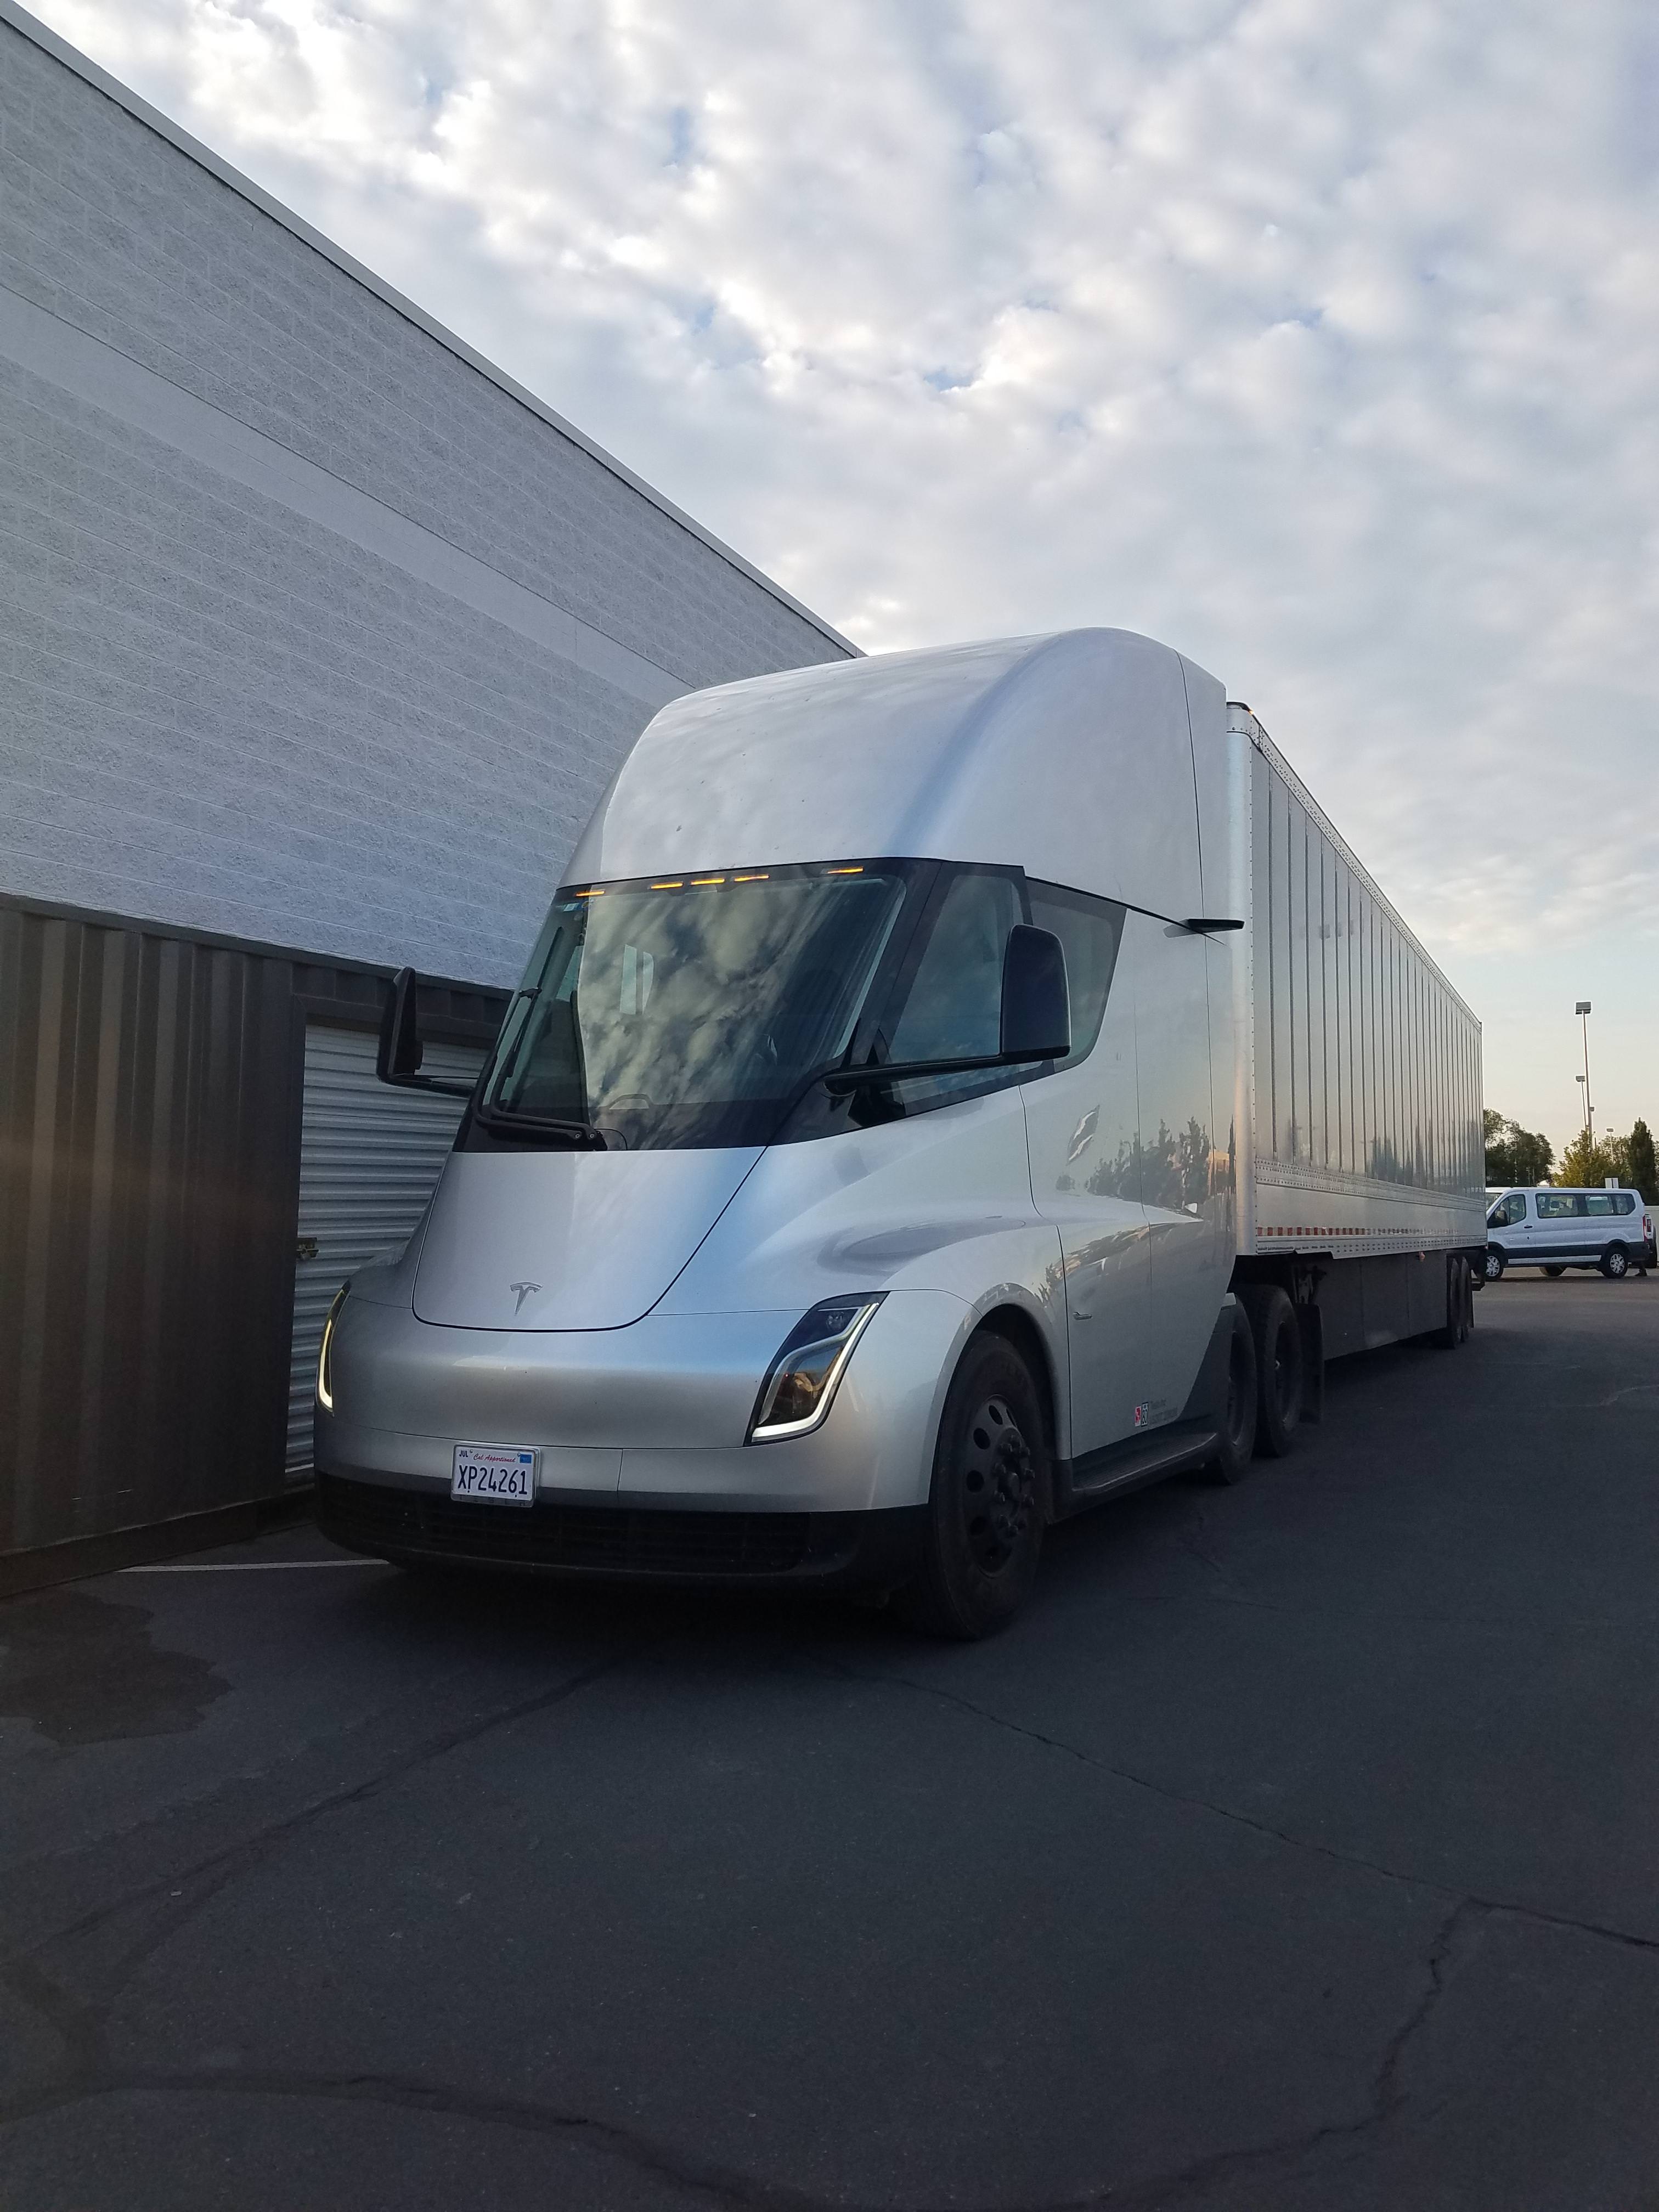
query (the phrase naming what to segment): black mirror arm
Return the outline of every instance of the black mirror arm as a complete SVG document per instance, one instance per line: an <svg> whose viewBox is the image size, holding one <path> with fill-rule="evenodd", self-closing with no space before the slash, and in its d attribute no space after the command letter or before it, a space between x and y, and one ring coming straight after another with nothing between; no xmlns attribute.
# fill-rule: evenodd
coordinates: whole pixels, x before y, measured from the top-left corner
<svg viewBox="0 0 1659 2212"><path fill-rule="evenodd" d="M1052 1051L1030 1051L982 1055L960 1059L869 1064L862 1067L831 1069L820 1073L813 1080L836 1095L896 1081L999 1069L1009 1066L1036 1064L1065 1056Z"/></svg>
<svg viewBox="0 0 1659 2212"><path fill-rule="evenodd" d="M468 1100L472 1097L475 1085L465 1082L428 1077L417 1073L410 1075L387 1074L379 1078L380 1081L392 1087L409 1088Z"/></svg>

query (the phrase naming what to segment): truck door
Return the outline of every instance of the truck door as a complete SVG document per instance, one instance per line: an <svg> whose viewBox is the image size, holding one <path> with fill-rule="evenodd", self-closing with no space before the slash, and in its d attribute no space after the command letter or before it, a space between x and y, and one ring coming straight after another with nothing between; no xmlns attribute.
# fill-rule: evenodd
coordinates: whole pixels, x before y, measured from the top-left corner
<svg viewBox="0 0 1659 2212"><path fill-rule="evenodd" d="M1060 1233L1066 1297L1073 1456L1079 1458L1135 1431L1137 1407L1146 1406L1152 1355L1152 1291L1146 1214L1140 1199L1133 986L1121 953L1126 911L1114 902L1032 882L1029 886L1032 922L1059 935L1066 949L1072 1014L1073 1054L1057 1072L1023 1085L1034 1203Z"/></svg>
<svg viewBox="0 0 1659 2212"><path fill-rule="evenodd" d="M1212 1093L1208 948L1206 940L1178 925L1131 912L1127 933L1134 980L1142 1201L1148 1224L1152 1339L1142 1425L1154 1427L1178 1418L1199 1376L1226 1286L1232 1256L1223 1231L1224 1210L1217 1186L1225 1184L1226 1132L1219 1139L1222 1173L1215 1173L1218 1149Z"/></svg>

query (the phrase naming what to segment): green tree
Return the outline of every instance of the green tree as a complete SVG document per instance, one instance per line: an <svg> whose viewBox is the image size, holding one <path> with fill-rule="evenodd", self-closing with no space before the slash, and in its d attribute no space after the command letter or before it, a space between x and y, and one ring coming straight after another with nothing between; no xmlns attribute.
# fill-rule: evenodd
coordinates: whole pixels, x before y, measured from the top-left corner
<svg viewBox="0 0 1659 2212"><path fill-rule="evenodd" d="M1550 1174L1554 1158L1553 1146L1542 1134L1524 1131L1517 1123L1488 1109L1484 1113L1486 1143L1486 1180L1488 1186L1530 1186L1543 1182Z"/></svg>
<svg viewBox="0 0 1659 2212"><path fill-rule="evenodd" d="M1659 1202L1659 1171L1656 1168L1654 1139L1647 1123L1638 1118L1628 1135L1606 1134L1592 1146L1582 1133L1565 1152L1555 1180L1563 1184L1595 1188L1610 1177L1615 1177L1621 1186L1638 1191L1646 1204Z"/></svg>
<svg viewBox="0 0 1659 2212"><path fill-rule="evenodd" d="M1644 1120L1638 1118L1633 1124L1627 1141L1627 1182L1640 1193L1644 1203L1650 1206L1659 1202L1659 1163L1656 1162L1654 1138Z"/></svg>
<svg viewBox="0 0 1659 2212"><path fill-rule="evenodd" d="M1610 1162L1608 1149L1604 1144L1593 1142L1587 1133L1582 1133L1564 1150L1554 1179L1558 1183L1567 1187L1592 1188L1601 1185L1608 1176L1617 1172Z"/></svg>

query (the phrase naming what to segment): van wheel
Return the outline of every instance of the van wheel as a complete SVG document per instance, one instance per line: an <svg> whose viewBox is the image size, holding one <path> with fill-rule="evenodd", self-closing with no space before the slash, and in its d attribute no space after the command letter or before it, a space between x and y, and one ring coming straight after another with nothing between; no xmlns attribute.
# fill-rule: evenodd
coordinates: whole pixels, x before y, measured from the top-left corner
<svg viewBox="0 0 1659 2212"><path fill-rule="evenodd" d="M1555 1279L1564 1276L1566 1270L1565 1263L1546 1265L1542 1270L1546 1276Z"/></svg>
<svg viewBox="0 0 1659 2212"><path fill-rule="evenodd" d="M1613 1243L1606 1249L1600 1262L1601 1271L1607 1279L1615 1280L1623 1279L1629 1271L1630 1261L1626 1249L1622 1243Z"/></svg>
<svg viewBox="0 0 1659 2212"><path fill-rule="evenodd" d="M1291 1448L1302 1415L1304 1366L1302 1338L1292 1304L1282 1289L1268 1285L1251 1285L1240 1293L1251 1325L1257 1370L1257 1419L1254 1449L1259 1456L1283 1456Z"/></svg>
<svg viewBox="0 0 1659 2212"><path fill-rule="evenodd" d="M1027 1364L1006 1340L988 1333L971 1340L951 1381L943 1412L930 1491L921 1573L904 1597L917 1625L940 1637L971 1641L1002 1627L1028 1595L1035 1578L1041 1549L1048 1491L1049 1471L1042 1400Z"/></svg>
<svg viewBox="0 0 1659 2212"><path fill-rule="evenodd" d="M1506 1259L1502 1250L1496 1247L1488 1247L1486 1254L1484 1271L1486 1280L1490 1284L1501 1279L1505 1271Z"/></svg>
<svg viewBox="0 0 1659 2212"><path fill-rule="evenodd" d="M1208 1480L1229 1485L1239 1481L1247 1471L1255 1448L1258 1419L1258 1388L1255 1349L1250 1322L1243 1306L1235 1303L1230 1337L1227 1391L1217 1451L1202 1470Z"/></svg>

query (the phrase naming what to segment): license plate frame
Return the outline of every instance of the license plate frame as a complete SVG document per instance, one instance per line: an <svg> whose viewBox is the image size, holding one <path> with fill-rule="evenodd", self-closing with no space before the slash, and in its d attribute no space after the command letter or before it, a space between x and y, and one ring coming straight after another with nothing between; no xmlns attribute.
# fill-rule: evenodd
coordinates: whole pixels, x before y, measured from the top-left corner
<svg viewBox="0 0 1659 2212"><path fill-rule="evenodd" d="M452 1500L520 1508L532 1507L539 1487L540 1449L459 1443L453 1449L450 1495Z"/></svg>

